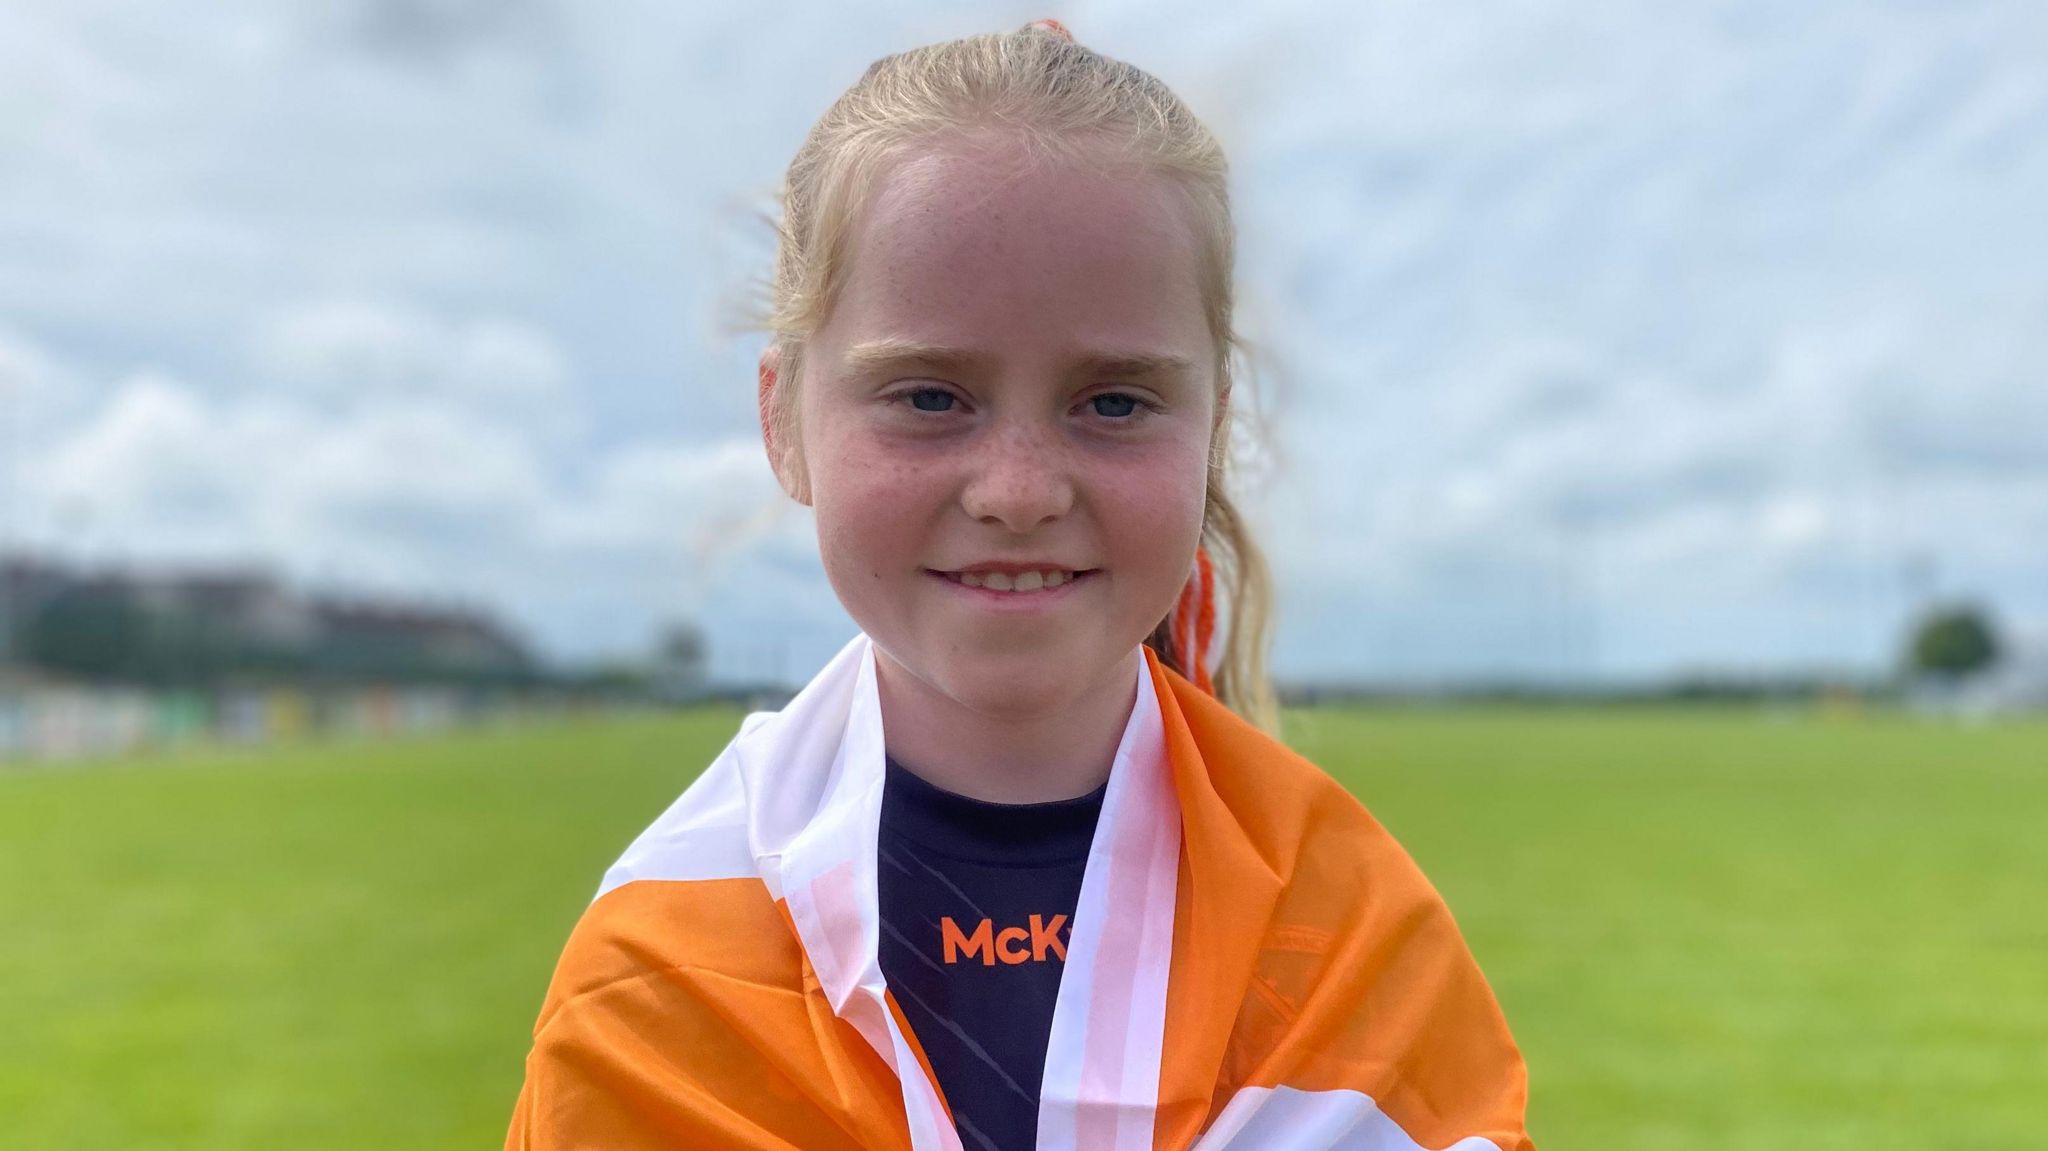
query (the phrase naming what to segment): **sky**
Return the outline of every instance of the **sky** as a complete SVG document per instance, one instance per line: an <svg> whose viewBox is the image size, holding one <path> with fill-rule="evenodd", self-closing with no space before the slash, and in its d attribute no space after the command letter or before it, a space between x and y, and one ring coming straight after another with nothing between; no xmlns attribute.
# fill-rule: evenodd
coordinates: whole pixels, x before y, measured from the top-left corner
<svg viewBox="0 0 2048 1151"><path fill-rule="evenodd" d="M1911 610L1931 597L1985 602L2010 634L2048 639L2048 7L2035 0L1309 2L699 5L481 0L141 5L50 0L0 6L0 543L95 565L254 565L309 587L476 606L501 614L554 658L579 661L644 653L667 621L701 623L718 677L802 679L854 631L822 576L810 514L780 495L757 440L752 367L765 338L747 328L773 248L767 218L782 169L819 113L875 58L910 46L1057 15L1089 45L1147 68L1183 94L1229 149L1240 228L1241 324L1258 350L1246 499L1279 578L1275 668L1285 680L1633 679L1705 672L1878 671L1895 660Z"/></svg>

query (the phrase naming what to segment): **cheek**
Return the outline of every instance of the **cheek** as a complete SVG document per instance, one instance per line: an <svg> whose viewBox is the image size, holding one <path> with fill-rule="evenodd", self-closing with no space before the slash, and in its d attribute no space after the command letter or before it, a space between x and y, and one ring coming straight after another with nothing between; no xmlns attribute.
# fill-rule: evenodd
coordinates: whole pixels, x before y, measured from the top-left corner
<svg viewBox="0 0 2048 1151"><path fill-rule="evenodd" d="M813 500L823 561L835 581L848 581L843 591L857 594L859 580L869 581L916 558L921 526L929 522L936 497L935 477L899 455L880 450L854 434L821 437L824 443L811 453Z"/></svg>
<svg viewBox="0 0 2048 1151"><path fill-rule="evenodd" d="M1125 552L1124 563L1144 569L1150 577L1175 584L1183 581L1199 539L1205 505L1206 460L1202 449L1181 446L1129 467L1119 468L1106 477L1099 502L1113 545Z"/></svg>

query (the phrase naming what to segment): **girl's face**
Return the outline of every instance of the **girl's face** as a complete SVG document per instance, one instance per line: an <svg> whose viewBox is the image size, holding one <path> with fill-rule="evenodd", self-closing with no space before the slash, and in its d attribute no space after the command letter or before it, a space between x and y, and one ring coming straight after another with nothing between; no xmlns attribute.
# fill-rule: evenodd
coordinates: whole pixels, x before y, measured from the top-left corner
<svg viewBox="0 0 2048 1151"><path fill-rule="evenodd" d="M1202 524L1207 456L1219 413L1214 351L1198 289L1198 246L1183 197L1165 179L1131 169L1047 163L1030 168L966 150L929 152L897 167L879 186L849 238L847 275L830 318L808 346L799 394L801 439L826 572L845 607L889 662L926 688L983 715L1020 719L1052 711L1090 691L1127 691L1133 651L1171 609L1188 575Z"/></svg>

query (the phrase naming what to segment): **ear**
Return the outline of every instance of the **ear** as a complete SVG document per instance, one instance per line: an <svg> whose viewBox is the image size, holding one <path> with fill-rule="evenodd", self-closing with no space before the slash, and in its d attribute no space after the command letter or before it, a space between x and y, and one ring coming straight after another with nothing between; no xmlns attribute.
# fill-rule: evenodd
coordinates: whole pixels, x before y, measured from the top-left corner
<svg viewBox="0 0 2048 1151"><path fill-rule="evenodd" d="M758 414L766 453L780 486L793 499L807 506L811 503L796 445L784 443L775 418L776 390L780 382L780 348L772 343L761 355L758 371Z"/></svg>

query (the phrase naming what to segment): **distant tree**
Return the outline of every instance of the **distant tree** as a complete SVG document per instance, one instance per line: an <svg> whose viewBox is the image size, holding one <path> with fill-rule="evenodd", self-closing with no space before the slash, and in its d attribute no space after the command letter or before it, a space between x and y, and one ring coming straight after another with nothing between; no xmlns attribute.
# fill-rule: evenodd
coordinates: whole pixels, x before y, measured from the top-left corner
<svg viewBox="0 0 2048 1151"><path fill-rule="evenodd" d="M2001 647L1994 628L1985 612L1973 605L1956 605L1929 610L1914 626L1907 655L1909 669L1915 673L1960 678L1976 674L1993 666L2000 657Z"/></svg>

